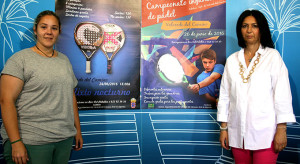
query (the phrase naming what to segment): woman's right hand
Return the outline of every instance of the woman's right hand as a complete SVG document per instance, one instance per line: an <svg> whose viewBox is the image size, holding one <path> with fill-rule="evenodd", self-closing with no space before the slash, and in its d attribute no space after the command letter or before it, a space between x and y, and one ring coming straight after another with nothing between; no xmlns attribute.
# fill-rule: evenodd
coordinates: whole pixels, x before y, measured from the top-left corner
<svg viewBox="0 0 300 164"><path fill-rule="evenodd" d="M225 131L220 131L220 136L219 140L222 147L223 148L227 150L229 150L229 144L228 135L228 131L227 131L223 130Z"/></svg>
<svg viewBox="0 0 300 164"><path fill-rule="evenodd" d="M27 151L24 144L22 143L24 142L17 142L11 145L12 147L12 160L17 164L26 164L29 160L28 156Z"/></svg>

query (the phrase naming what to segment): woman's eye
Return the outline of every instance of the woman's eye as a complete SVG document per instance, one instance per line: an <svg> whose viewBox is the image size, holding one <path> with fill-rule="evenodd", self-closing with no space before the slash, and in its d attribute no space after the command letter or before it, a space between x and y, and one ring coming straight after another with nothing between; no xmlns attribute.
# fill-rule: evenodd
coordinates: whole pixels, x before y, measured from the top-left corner
<svg viewBox="0 0 300 164"><path fill-rule="evenodd" d="M248 26L246 25L242 25L242 28L246 28Z"/></svg>

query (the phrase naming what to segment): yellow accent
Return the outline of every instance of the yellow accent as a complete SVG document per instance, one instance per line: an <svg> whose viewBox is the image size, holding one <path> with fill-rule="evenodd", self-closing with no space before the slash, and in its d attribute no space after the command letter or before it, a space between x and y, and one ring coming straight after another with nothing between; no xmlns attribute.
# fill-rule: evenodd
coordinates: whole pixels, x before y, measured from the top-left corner
<svg viewBox="0 0 300 164"><path fill-rule="evenodd" d="M210 28L211 24L209 21L163 21L161 28L163 30L171 30L186 29L191 28L189 29L198 28Z"/></svg>

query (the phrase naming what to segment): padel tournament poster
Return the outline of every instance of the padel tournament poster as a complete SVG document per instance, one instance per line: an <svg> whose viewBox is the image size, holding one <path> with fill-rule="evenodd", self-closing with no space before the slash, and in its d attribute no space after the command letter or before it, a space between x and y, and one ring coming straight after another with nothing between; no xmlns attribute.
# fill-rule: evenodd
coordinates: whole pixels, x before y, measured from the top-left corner
<svg viewBox="0 0 300 164"><path fill-rule="evenodd" d="M195 92L191 91L191 87L207 78L213 71L209 72L204 66L201 57L201 53L211 48L215 53L216 59L213 68L222 76L226 57L226 39L225 35L226 19L226 0L142 0L142 18L141 41L141 108L146 109L204 109L216 109L219 87L221 78Z"/></svg>
<svg viewBox="0 0 300 164"><path fill-rule="evenodd" d="M141 11L141 2L134 0L60 0L56 2L56 12L60 18L62 23L62 31L56 46L57 50L67 55L73 67L74 72L78 81L75 91L79 109L83 110L100 109L140 109L140 51Z"/></svg>

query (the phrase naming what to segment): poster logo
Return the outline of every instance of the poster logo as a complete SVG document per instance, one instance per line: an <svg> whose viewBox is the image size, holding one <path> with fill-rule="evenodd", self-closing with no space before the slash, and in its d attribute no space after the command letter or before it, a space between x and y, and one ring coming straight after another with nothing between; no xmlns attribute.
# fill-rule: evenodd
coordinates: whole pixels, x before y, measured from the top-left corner
<svg viewBox="0 0 300 164"><path fill-rule="evenodd" d="M136 100L137 99L133 98L131 100L131 108L136 108Z"/></svg>
<svg viewBox="0 0 300 164"><path fill-rule="evenodd" d="M154 108L154 104L152 103L153 104L148 104L148 108Z"/></svg>

